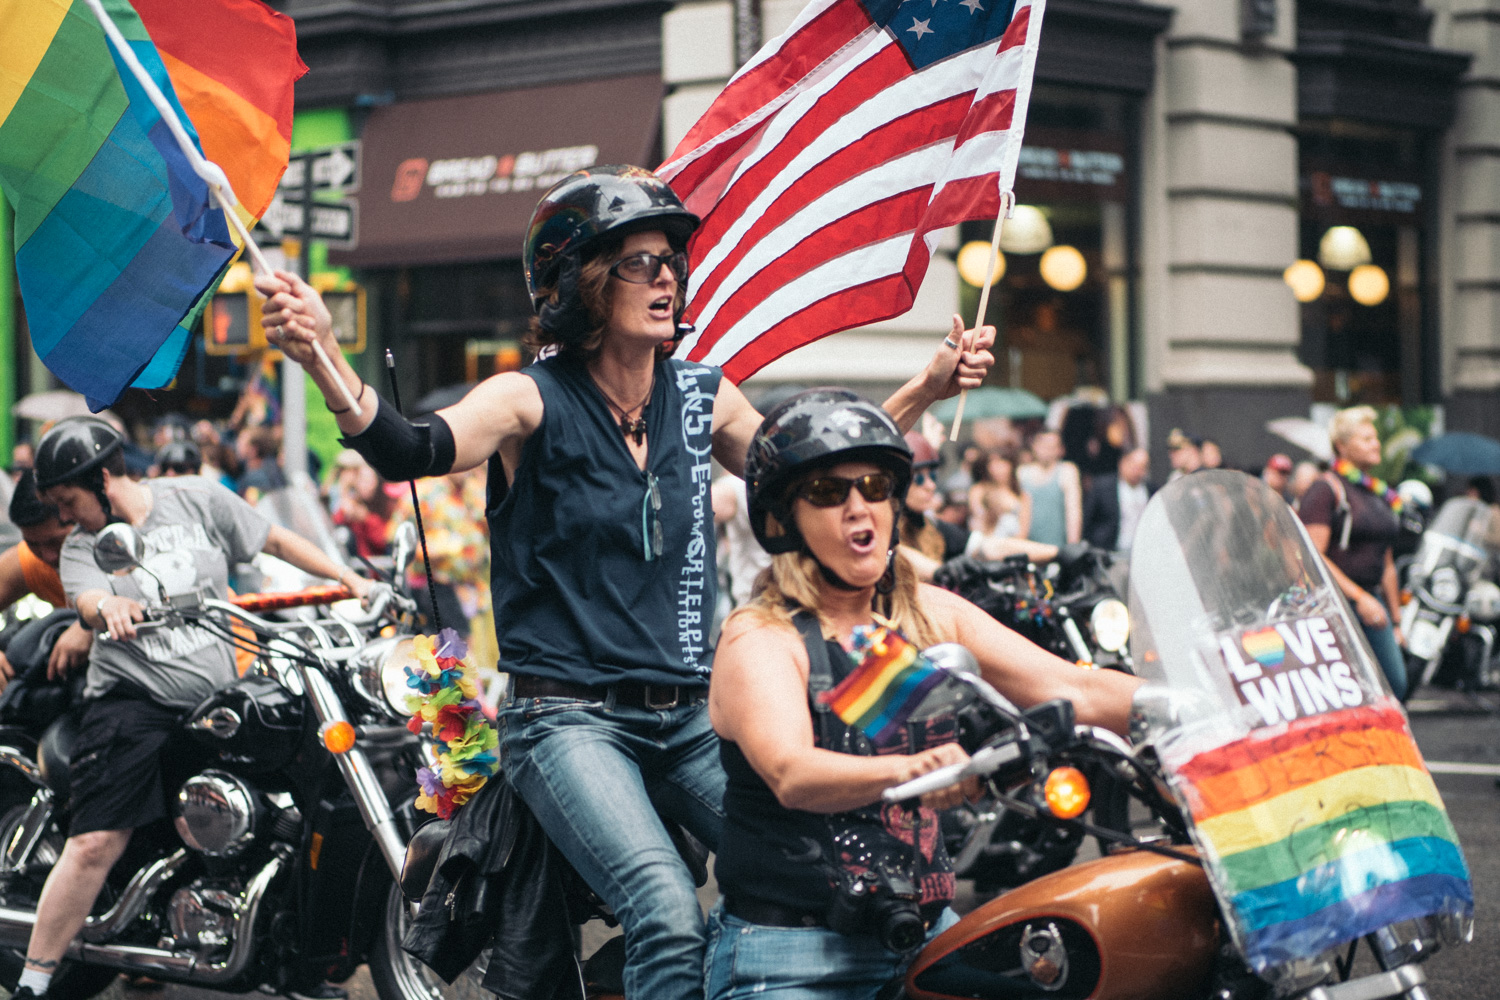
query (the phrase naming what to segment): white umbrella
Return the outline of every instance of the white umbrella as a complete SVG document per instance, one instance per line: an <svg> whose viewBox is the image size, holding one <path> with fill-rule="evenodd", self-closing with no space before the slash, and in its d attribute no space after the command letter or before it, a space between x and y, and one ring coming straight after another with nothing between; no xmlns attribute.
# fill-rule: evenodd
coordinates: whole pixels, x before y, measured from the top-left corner
<svg viewBox="0 0 1500 1000"><path fill-rule="evenodd" d="M1271 420L1265 425L1266 430L1323 461L1331 462L1334 456L1327 428L1311 419L1303 417L1285 417Z"/></svg>

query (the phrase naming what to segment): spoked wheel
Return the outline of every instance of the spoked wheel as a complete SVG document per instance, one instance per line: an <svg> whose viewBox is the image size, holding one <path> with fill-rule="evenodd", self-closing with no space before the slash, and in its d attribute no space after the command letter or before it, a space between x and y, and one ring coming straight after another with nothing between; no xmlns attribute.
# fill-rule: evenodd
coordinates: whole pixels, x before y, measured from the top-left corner
<svg viewBox="0 0 1500 1000"><path fill-rule="evenodd" d="M48 1000L89 1000L106 989L118 975L118 970L85 965L70 961L62 961L46 991ZM30 787L6 787L0 795L0 849L9 844L26 816L30 802ZM24 950L0 949L0 985L13 992L24 966ZM50 831L35 848L34 863L49 870L57 861L64 839L60 831ZM40 891L41 882L28 886L22 875L6 890L13 902L32 908ZM114 898L107 885L95 907L95 912L102 912Z"/></svg>
<svg viewBox="0 0 1500 1000"><path fill-rule="evenodd" d="M371 978L381 1000L494 1000L494 996L480 985L487 969L488 951L484 951L451 985L445 983L433 972L402 949L401 942L411 922L411 912L398 886L393 884L388 895L383 928L378 933L369 961Z"/></svg>

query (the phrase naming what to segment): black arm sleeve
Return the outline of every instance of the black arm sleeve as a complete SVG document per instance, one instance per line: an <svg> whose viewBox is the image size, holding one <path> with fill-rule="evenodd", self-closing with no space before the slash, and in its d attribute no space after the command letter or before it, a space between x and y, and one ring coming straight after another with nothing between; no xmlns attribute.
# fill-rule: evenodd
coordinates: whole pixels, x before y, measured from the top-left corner
<svg viewBox="0 0 1500 1000"><path fill-rule="evenodd" d="M371 424L359 434L342 438L342 443L360 453L380 475L391 482L449 474L455 461L456 447L451 428L443 417L433 413L430 423L411 423L377 394L377 413Z"/></svg>

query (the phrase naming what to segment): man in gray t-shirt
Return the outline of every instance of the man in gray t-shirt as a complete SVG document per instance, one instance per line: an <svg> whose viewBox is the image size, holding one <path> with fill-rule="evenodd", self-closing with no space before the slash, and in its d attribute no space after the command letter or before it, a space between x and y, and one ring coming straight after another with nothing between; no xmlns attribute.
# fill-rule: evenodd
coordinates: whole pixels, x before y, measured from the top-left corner
<svg viewBox="0 0 1500 1000"><path fill-rule="evenodd" d="M86 626L110 632L112 640L95 640L90 656L83 713L69 777L71 822L68 840L44 887L16 998L31 1000L45 996L53 972L82 926L110 869L121 856L133 829L166 816L169 787L164 783L162 753L183 712L235 677L232 651L225 640L192 625L136 631L146 605L158 603L163 586L169 597L195 593L225 599L230 566L264 550L311 574L338 579L357 596L366 598L373 584L338 565L312 543L267 521L225 487L201 477L182 477L138 483L125 476L122 437L101 419L79 416L59 422L37 445L36 474L43 500L57 505L60 521L78 525L62 549L60 573L67 596ZM96 568L92 555L96 535L112 520L131 524L143 540L146 554L140 567L118 576Z"/></svg>

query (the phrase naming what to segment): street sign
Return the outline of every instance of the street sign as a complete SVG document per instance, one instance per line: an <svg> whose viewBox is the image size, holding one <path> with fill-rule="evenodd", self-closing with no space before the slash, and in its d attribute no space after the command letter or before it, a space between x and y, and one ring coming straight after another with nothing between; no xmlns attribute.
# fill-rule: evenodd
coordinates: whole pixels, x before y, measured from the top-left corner
<svg viewBox="0 0 1500 1000"><path fill-rule="evenodd" d="M357 243L357 203L350 201L316 202L312 204L310 237L341 248L351 248ZM300 238L303 234L304 218L303 203L278 192L258 224L278 240L286 236Z"/></svg>
<svg viewBox="0 0 1500 1000"><path fill-rule="evenodd" d="M356 191L360 185L361 141L354 140L337 145L294 154L290 157L287 169L280 182L281 191L294 195L302 191L305 180L305 172L311 167L312 186L315 191L327 190Z"/></svg>

